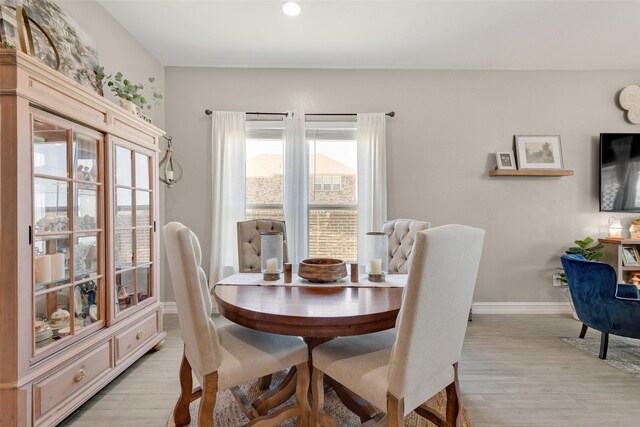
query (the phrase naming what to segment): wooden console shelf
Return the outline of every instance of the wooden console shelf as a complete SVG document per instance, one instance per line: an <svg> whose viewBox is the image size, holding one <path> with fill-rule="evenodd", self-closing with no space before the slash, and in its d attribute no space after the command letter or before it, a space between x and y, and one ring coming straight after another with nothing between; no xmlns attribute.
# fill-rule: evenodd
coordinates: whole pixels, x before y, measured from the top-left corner
<svg viewBox="0 0 640 427"><path fill-rule="evenodd" d="M502 176L518 176L541 177L550 177L571 176L574 174L574 170L546 170L542 169L538 170L522 170L504 169L499 170L492 170L488 172L491 177Z"/></svg>
<svg viewBox="0 0 640 427"><path fill-rule="evenodd" d="M612 238L599 238L597 242L604 244L604 256L601 261L613 266L616 272L618 283L636 284L640 275L640 265L626 265L623 248L633 248L634 252L640 250L640 240L634 240L627 238L620 239Z"/></svg>
<svg viewBox="0 0 640 427"><path fill-rule="evenodd" d="M598 241L599 243L608 244L615 244L634 245L640 245L640 240L625 239L607 238L599 238Z"/></svg>

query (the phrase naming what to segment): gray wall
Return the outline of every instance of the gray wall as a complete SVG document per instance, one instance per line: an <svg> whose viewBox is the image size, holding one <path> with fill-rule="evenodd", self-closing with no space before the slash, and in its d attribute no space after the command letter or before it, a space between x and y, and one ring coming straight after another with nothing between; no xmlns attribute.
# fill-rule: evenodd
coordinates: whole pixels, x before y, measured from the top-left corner
<svg viewBox="0 0 640 427"><path fill-rule="evenodd" d="M135 39L100 5L96 1L56 0L55 2L70 16L80 24L93 39L96 43L100 65L104 65L106 73L113 73L120 71L128 78L134 82L146 82L148 77L156 77L155 86L164 94L164 66L157 60ZM151 110L145 110L144 114L152 118L153 124L162 128L164 124L164 105L153 106ZM116 99L105 89L105 95L112 100Z"/></svg>
<svg viewBox="0 0 640 427"><path fill-rule="evenodd" d="M107 73L113 73L120 71L128 78L135 82L146 82L148 77L156 77L155 86L161 93L165 94L165 71L163 65L158 61L141 45L100 5L96 1L57 0L56 3L70 16L77 21L96 42L100 64L104 66ZM145 110L144 114L150 117L154 125L164 129L164 121L165 104L153 106L151 110ZM160 285L161 291L160 298L164 300L164 255L161 247ZM164 210L164 185L160 186L160 225L164 222L163 216ZM105 91L105 96L112 100L117 100L110 92ZM160 141L163 149L165 141Z"/></svg>
<svg viewBox="0 0 640 427"><path fill-rule="evenodd" d="M475 298L479 302L541 302L564 301L563 292L551 286L551 275L559 264L559 256L577 237L605 235L609 214L598 213L598 136L600 132L633 132L639 129L625 122L621 111L615 105L615 95L619 89L637 80L637 72L504 71L328 70L306 69L224 69L168 67L166 71L166 128L174 136L177 158L185 167L185 177L175 188L166 191L165 212L167 221L178 220L192 227L202 242L204 263L208 265L210 240L211 200L210 119L204 115L204 109L244 111L281 111L298 108L311 112L376 112L396 111L396 118L388 119L388 182L389 218L407 217L431 221L433 225L460 223L485 228L487 233ZM495 166L494 152L511 149L514 134L561 135L565 167L575 170L575 176L558 178L489 178L487 171ZM166 299L173 299L169 285Z"/></svg>

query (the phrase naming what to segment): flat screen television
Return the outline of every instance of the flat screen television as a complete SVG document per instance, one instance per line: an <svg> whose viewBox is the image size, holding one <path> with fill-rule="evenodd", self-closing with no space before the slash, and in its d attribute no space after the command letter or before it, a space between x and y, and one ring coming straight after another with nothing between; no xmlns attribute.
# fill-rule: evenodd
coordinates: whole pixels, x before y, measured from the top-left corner
<svg viewBox="0 0 640 427"><path fill-rule="evenodd" d="M622 133L601 133L600 138L600 211L609 212L640 212L640 134Z"/></svg>

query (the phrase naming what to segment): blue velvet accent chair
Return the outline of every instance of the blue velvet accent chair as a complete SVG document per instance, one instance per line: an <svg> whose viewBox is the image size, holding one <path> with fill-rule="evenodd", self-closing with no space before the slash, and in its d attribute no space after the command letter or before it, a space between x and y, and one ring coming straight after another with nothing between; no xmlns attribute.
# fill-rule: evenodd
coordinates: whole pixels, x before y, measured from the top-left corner
<svg viewBox="0 0 640 427"><path fill-rule="evenodd" d="M560 258L566 275L572 300L578 317L583 324L579 338L584 338L589 327L601 332L600 360L606 358L609 334L640 339L640 299L638 289L635 285L623 284L618 284L614 268L610 265L605 263L586 260L581 255L565 254Z"/></svg>

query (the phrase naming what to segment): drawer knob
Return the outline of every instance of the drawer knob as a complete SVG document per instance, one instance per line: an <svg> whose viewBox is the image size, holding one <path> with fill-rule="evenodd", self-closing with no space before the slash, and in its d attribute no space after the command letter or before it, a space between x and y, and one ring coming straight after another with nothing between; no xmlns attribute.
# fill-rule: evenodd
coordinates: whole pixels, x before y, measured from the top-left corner
<svg viewBox="0 0 640 427"><path fill-rule="evenodd" d="M145 332L141 330L136 334L136 335L137 340L141 340L145 335Z"/></svg>
<svg viewBox="0 0 640 427"><path fill-rule="evenodd" d="M81 369L75 374L74 379L74 380L76 383L81 381L87 377L88 375L87 371L83 369Z"/></svg>

